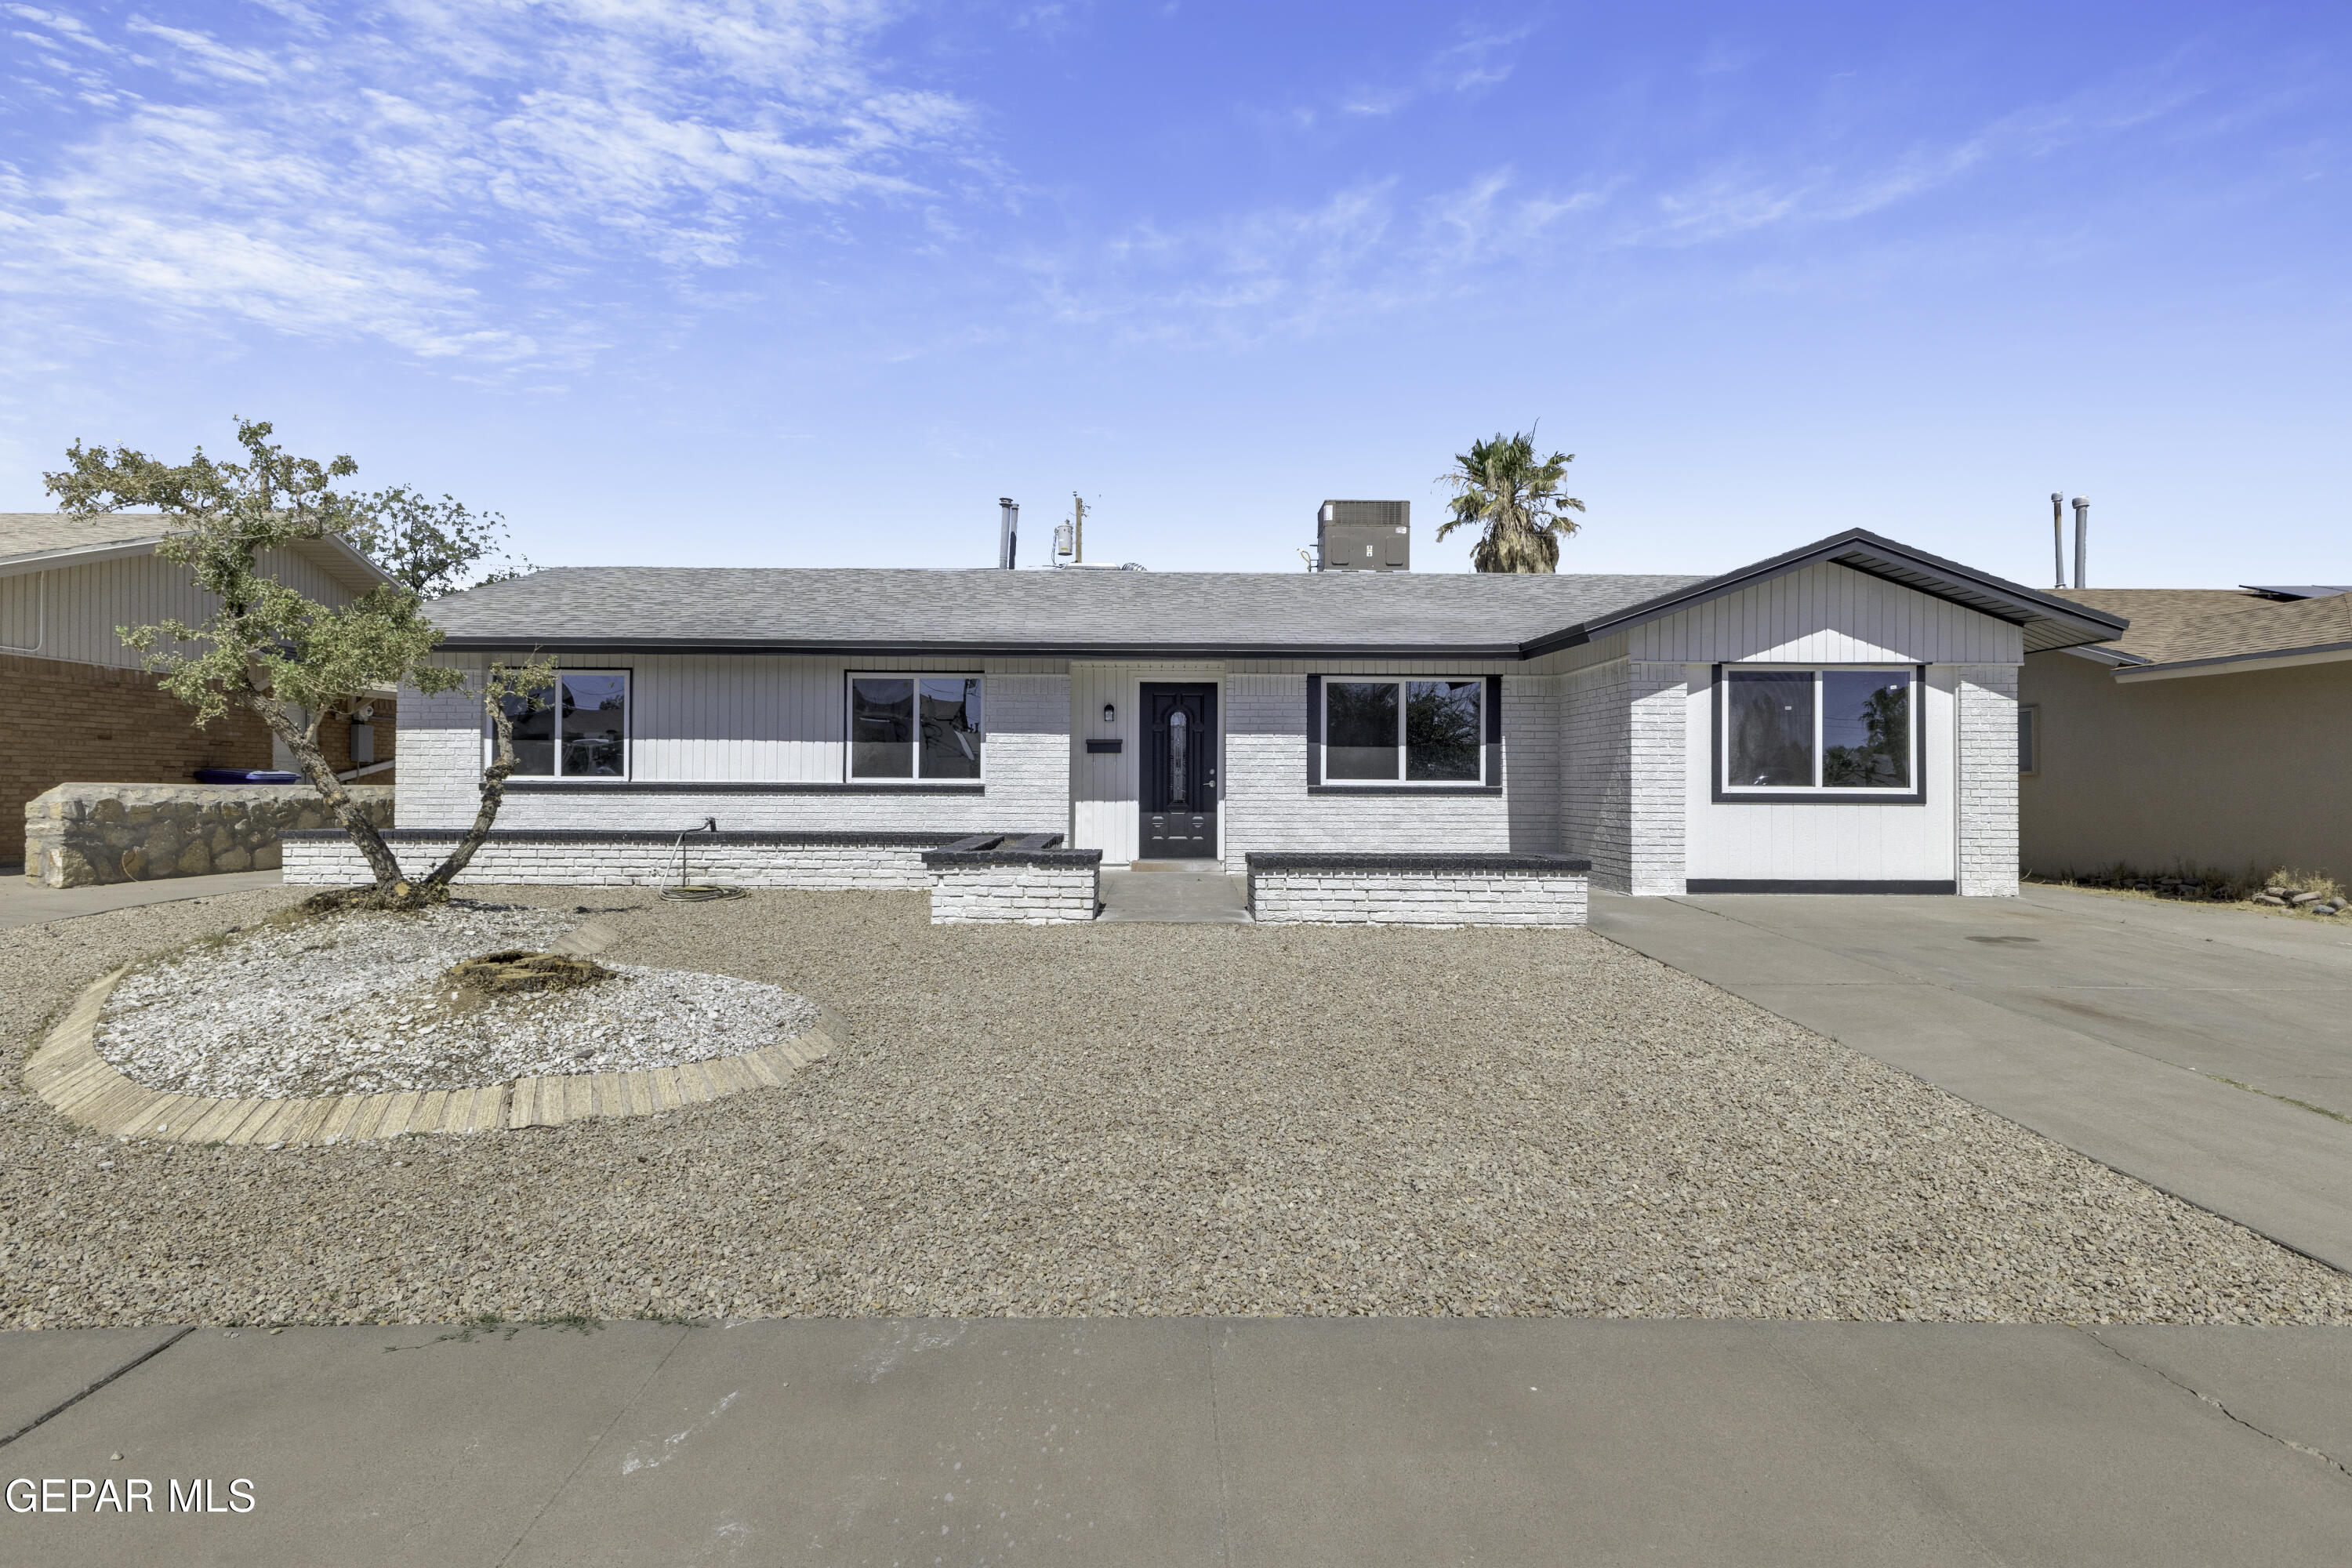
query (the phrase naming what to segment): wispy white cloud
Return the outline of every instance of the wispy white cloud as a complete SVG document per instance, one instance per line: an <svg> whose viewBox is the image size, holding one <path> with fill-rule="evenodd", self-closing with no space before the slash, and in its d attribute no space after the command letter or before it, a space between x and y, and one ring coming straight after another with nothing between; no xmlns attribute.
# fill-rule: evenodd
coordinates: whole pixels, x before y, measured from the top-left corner
<svg viewBox="0 0 2352 1568"><path fill-rule="evenodd" d="M1438 94L1475 94L1501 84L1511 77L1517 63L1517 47L1536 31L1531 24L1510 29L1496 30L1463 26L1454 40L1426 58L1411 76L1377 84L1360 84L1343 96L1338 108L1343 115L1378 117L1391 115L1419 100Z"/></svg>
<svg viewBox="0 0 2352 1568"><path fill-rule="evenodd" d="M578 297L601 273L638 266L685 275L739 263L751 247L837 233L829 216L860 205L905 209L908 225L992 173L975 148L969 108L956 97L891 80L878 44L892 17L889 0L395 0L331 15L278 0L260 32L233 38L135 17L110 38L68 16L19 4L6 14L105 66L103 90L79 92L99 116L82 138L0 184L0 286L22 310L78 299L325 338L374 337L422 356L500 363L576 355L597 338L598 302Z"/></svg>

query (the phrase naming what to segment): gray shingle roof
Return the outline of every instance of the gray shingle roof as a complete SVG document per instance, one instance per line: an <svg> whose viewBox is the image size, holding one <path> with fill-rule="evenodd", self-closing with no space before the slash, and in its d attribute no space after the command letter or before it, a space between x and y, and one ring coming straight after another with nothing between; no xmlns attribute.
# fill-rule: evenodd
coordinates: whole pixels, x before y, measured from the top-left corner
<svg viewBox="0 0 2352 1568"><path fill-rule="evenodd" d="M159 513L113 513L81 520L61 512L0 513L0 563L15 558L63 551L152 542L163 535L166 520Z"/></svg>
<svg viewBox="0 0 2352 1568"><path fill-rule="evenodd" d="M1694 576L1178 573L893 569L573 568L550 570L434 601L428 611L453 647L764 647L814 651L950 649L960 652L1214 654L1427 649L1515 658L1522 643L1704 581Z"/></svg>
<svg viewBox="0 0 2352 1568"><path fill-rule="evenodd" d="M2028 649L2103 641L2126 629L2124 619L2010 583L1858 529L1715 577L1603 574L1505 575L1389 573L1269 574L884 569L579 568L552 570L434 601L429 612L453 649L694 649L1169 658L1450 656L1519 659L1601 637L1817 563L1832 562L2021 625Z"/></svg>

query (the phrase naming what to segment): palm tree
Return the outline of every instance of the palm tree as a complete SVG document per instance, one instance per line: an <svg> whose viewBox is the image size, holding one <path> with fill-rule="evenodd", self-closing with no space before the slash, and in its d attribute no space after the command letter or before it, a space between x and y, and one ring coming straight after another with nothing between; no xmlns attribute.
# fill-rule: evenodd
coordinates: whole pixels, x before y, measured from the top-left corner
<svg viewBox="0 0 2352 1568"><path fill-rule="evenodd" d="M1453 517L1438 528L1435 537L1441 541L1459 527L1475 525L1484 532L1473 553L1474 569L1481 573L1550 574L1557 569L1560 539L1576 531L1580 524L1567 512L1585 510L1582 500L1558 493L1571 455L1557 452L1538 460L1531 432L1475 442L1437 481L1455 492L1448 506Z"/></svg>

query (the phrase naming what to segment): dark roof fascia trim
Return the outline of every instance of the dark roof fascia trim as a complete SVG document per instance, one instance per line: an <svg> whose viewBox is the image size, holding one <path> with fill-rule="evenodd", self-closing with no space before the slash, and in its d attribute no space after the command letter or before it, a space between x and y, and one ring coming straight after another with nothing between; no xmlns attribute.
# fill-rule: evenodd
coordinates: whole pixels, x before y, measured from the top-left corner
<svg viewBox="0 0 2352 1568"><path fill-rule="evenodd" d="M1887 580L1866 565L1843 558L1860 545L1911 563L1930 574L1941 574L1994 597L2009 599L2020 613L1998 617L2021 625L2036 617L2074 624L2094 633L2081 639L2086 643L2108 640L2126 631L2128 621L1970 569L1862 530L1853 530L1653 599L1523 646L1523 657L1535 658L1618 634L1643 623L1744 589L1765 580L1826 561ZM1993 613L1911 584L1898 584L1986 614Z"/></svg>
<svg viewBox="0 0 2352 1568"><path fill-rule="evenodd" d="M1528 657L1518 644L1234 644L1230 645L955 643L889 644L853 640L805 641L670 638L559 638L526 643L511 637L450 637L437 645L441 651L502 653L682 653L876 658L1038 658L1189 663L1214 660L1321 658L1519 661Z"/></svg>

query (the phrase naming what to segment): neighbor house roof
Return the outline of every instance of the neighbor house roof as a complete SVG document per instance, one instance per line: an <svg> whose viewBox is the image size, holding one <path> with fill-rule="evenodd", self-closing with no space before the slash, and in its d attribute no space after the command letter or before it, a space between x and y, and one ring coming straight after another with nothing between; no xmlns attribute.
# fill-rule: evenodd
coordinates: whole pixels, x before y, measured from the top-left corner
<svg viewBox="0 0 2352 1568"><path fill-rule="evenodd" d="M80 518L63 512L0 513L0 576L65 568L150 552L167 532L167 519L159 513L117 512ZM355 594L362 594L389 580L366 556L341 539L331 537L295 542L289 548Z"/></svg>
<svg viewBox="0 0 2352 1568"><path fill-rule="evenodd" d="M430 611L450 649L718 650L766 652L1184 658L1441 656L1517 659L1592 640L1821 561L1835 561L2025 626L2029 647L2053 647L2112 637L2123 622L1855 531L1719 577L1599 574L1154 573L1076 570L607 567L551 569L435 601Z"/></svg>
<svg viewBox="0 0 2352 1568"><path fill-rule="evenodd" d="M2126 680L2226 672L2352 658L2352 595L2340 595L2286 602L2240 590L2070 590L2067 598L2128 616L2131 627L2114 646L2133 659L2116 677Z"/></svg>

